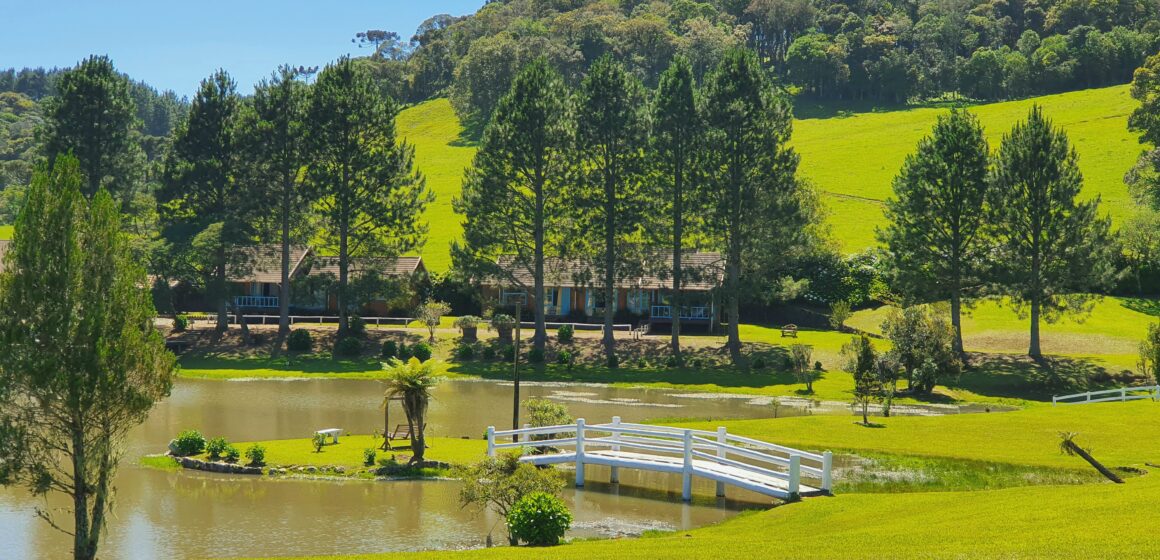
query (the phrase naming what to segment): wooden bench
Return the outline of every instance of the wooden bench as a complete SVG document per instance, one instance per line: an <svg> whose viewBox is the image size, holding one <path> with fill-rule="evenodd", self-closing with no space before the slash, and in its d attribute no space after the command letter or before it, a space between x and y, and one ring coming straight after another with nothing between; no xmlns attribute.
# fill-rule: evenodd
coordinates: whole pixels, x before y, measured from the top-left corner
<svg viewBox="0 0 1160 560"><path fill-rule="evenodd" d="M781 329L781 337L790 337L797 338L798 328L795 324L786 324Z"/></svg>
<svg viewBox="0 0 1160 560"><path fill-rule="evenodd" d="M411 429L409 424L398 424L393 432L387 435L388 440L407 439L411 439Z"/></svg>
<svg viewBox="0 0 1160 560"><path fill-rule="evenodd" d="M342 430L337 428L333 428L329 429L316 430L315 434L321 434L326 437L330 437L332 439L332 443L336 444L338 443L338 439L342 432Z"/></svg>

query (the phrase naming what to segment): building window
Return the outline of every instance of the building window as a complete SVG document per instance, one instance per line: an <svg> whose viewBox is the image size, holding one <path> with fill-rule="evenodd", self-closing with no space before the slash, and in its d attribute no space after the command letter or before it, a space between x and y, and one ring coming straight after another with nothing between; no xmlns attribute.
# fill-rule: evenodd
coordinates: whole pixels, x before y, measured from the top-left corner
<svg viewBox="0 0 1160 560"><path fill-rule="evenodd" d="M500 295L500 304L504 306L512 305L518 302L527 302L526 292L521 290L503 290Z"/></svg>

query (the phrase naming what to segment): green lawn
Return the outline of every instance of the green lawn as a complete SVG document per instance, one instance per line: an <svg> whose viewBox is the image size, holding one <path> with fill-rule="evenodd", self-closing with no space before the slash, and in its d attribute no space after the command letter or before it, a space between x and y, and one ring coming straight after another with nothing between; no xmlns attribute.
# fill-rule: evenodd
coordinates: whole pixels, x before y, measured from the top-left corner
<svg viewBox="0 0 1160 560"><path fill-rule="evenodd" d="M8 240L12 238L14 231L14 226L10 225L0 225L0 240Z"/></svg>
<svg viewBox="0 0 1160 560"><path fill-rule="evenodd" d="M795 122L792 144L801 156L800 172L821 191L835 238L844 251L853 252L875 244L874 229L883 223L882 202L891 195L891 181L921 136L927 135L943 108L915 108L800 119ZM1026 100L980 105L971 108L981 120L992 149L997 149L1001 138L1017 120L1024 118L1032 104L1040 104L1055 123L1065 129L1079 154L1081 169L1086 180L1084 196L1102 196L1102 209L1118 220L1128 215L1132 205L1122 178L1142 149L1126 127L1127 116L1135 106L1126 85L1039 97ZM404 110L398 117L399 132L416 145L416 160L438 198L426 214L432 229L423 255L430 269L440 271L449 267L448 244L461 234L460 220L451 210L450 199L461 190L463 169L469 165L475 148L462 138L458 121L447 99L435 99Z"/></svg>
<svg viewBox="0 0 1160 560"><path fill-rule="evenodd" d="M255 442L266 448L266 463L273 466L295 465L342 466L349 468L359 468L363 467L364 449L378 449L383 443L382 438L368 435L348 435L339 438L339 444L331 444L329 438L321 452L316 453L309 438L239 443L235 444L239 450L244 450ZM479 460L486 455L486 440L467 440L455 438L428 437L427 442L429 447L425 455L426 459L440 461L452 464L468 464ZM377 450L378 458L384 458L395 454L400 460L411 455L410 445L406 441L393 442L391 451Z"/></svg>

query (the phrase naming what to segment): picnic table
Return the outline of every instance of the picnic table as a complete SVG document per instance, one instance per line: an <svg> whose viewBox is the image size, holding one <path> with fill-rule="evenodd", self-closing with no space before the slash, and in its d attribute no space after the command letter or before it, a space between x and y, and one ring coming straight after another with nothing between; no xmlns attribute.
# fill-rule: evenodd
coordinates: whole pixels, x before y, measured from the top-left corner
<svg viewBox="0 0 1160 560"><path fill-rule="evenodd" d="M342 430L338 428L332 428L328 429L322 429L315 432L317 434L321 434L324 436L332 438L332 443L336 444L338 443L338 439L342 432Z"/></svg>

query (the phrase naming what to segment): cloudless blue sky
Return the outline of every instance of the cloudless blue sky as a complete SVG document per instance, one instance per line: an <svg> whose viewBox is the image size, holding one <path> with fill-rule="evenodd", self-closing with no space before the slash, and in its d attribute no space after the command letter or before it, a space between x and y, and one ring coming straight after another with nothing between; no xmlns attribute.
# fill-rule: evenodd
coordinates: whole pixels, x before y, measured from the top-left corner
<svg viewBox="0 0 1160 560"><path fill-rule="evenodd" d="M171 0L0 0L0 13L5 21L0 37L0 67L70 67L90 54L108 54L118 69L161 90L169 89L191 97L199 82L219 67L227 70L239 84L239 90L249 93L253 84L284 63L309 66L322 65L348 53L359 57L370 52L349 42L356 32L374 29L397 31L406 41L422 21L435 14L465 15L478 9L485 0L211 0L175 2Z"/></svg>

